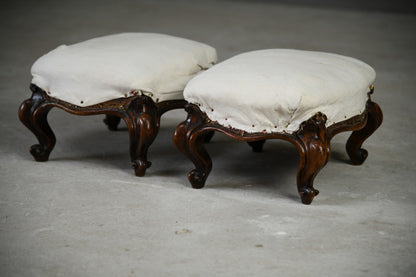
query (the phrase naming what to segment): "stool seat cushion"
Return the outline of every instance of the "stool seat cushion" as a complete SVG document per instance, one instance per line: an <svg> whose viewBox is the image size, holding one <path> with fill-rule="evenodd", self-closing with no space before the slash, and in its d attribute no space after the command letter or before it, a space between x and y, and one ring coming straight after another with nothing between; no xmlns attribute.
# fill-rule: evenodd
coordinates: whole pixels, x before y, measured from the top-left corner
<svg viewBox="0 0 416 277"><path fill-rule="evenodd" d="M329 53L283 49L269 49L244 53L233 57L214 66L190 81L184 91L185 99L189 102L199 105L201 110L212 120L224 126L246 131L250 133L257 132L271 133L276 132L286 132L291 133L298 130L300 123L310 118L319 111L327 115L327 126L360 114L364 111L368 95L369 87L375 80L375 71L368 65L356 59Z"/></svg>
<svg viewBox="0 0 416 277"><path fill-rule="evenodd" d="M33 65L31 71L33 76L32 83L43 89L52 97L80 106L87 106L118 98L131 96L140 93L150 96L155 101L161 101L175 99L183 99L182 91L188 81L202 70L212 66L216 61L216 52L214 48L205 44L190 40L161 34L147 33L122 33L96 38L71 45L62 45L38 59Z"/></svg>

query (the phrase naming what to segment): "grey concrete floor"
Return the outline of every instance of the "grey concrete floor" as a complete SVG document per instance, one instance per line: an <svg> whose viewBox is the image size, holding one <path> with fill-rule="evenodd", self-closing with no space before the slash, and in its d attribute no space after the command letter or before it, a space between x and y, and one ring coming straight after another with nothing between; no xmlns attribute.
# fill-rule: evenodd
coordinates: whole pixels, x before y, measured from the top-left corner
<svg viewBox="0 0 416 277"><path fill-rule="evenodd" d="M416 16L411 14L332 9L319 7L247 1L3 1L0 10L0 125L0 276L344 276L416 276L415 196L415 144ZM205 188L200 190L191 189L185 176L193 166L171 143L174 127L186 117L183 111L170 112L164 116L160 133L149 153L153 165L144 178L135 177L129 163L127 130L108 132L100 116L78 117L53 109L48 117L57 137L57 144L47 163L36 163L27 151L36 139L17 119L18 105L29 96L30 67L37 57L63 43L73 43L97 36L126 31L161 32L202 41L217 47L220 61L243 51L267 48L291 48L326 51L357 57L372 65L377 71L376 91L373 98L384 110L384 124L364 145L370 154L364 165L356 167L348 163L344 147L348 134L341 134L333 139L331 160L316 178L315 185L321 192L310 206L302 205L296 191L297 152L293 145L280 141L268 141L262 154L253 153L246 144L218 135L208 147L214 166Z"/></svg>

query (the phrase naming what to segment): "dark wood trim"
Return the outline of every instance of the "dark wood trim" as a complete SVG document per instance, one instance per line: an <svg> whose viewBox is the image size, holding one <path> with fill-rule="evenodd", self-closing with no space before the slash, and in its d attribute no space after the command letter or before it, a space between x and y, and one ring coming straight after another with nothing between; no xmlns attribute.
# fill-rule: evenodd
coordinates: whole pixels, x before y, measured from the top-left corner
<svg viewBox="0 0 416 277"><path fill-rule="evenodd" d="M193 188L202 188L212 168L212 161L204 146L204 139L211 133L215 131L220 132L234 139L248 142L256 152L261 152L265 139L282 139L291 142L297 147L300 157L300 161L297 176L297 187L303 204L310 204L319 191L313 187L313 182L320 169L324 167L330 158L330 141L334 135L346 131L354 131L347 143L347 151L353 163L363 162L367 153L361 146L364 140L370 136L380 125L382 121L381 109L369 97L366 110L361 114L328 127L325 126L327 118L324 114L318 113L302 123L297 131L291 134L287 133L248 133L242 130L225 127L211 120L195 104L186 104L185 109L188 113L187 119L178 125L174 134L174 145L194 163L195 168L189 172L188 178Z"/></svg>
<svg viewBox="0 0 416 277"><path fill-rule="evenodd" d="M146 169L150 167L151 163L147 158L147 153L148 149L154 140L159 130L161 114L170 110L185 107L186 100L173 100L156 103L149 97L144 95L137 95L126 98L120 98L86 107L82 107L48 96L47 93L32 83L30 87L32 92L32 96L21 104L19 111L19 117L22 122L37 138L39 143L32 146L30 152L36 161L47 161L56 141L55 136L47 121L47 114L54 106L75 115L87 115L106 114L105 122L111 130L116 130L121 118L125 121L129 131L130 143L130 152L131 162L137 176L144 176Z"/></svg>
<svg viewBox="0 0 416 277"><path fill-rule="evenodd" d="M205 149L204 144L206 137L210 135L213 131L218 130L216 125L212 125L208 117L203 114L196 105L190 104L186 104L185 109L188 113L188 118L178 126L175 130L173 138L175 146L187 156L194 164L196 168L188 173L188 178L193 188L201 188L203 187L212 167L212 162L208 153Z"/></svg>

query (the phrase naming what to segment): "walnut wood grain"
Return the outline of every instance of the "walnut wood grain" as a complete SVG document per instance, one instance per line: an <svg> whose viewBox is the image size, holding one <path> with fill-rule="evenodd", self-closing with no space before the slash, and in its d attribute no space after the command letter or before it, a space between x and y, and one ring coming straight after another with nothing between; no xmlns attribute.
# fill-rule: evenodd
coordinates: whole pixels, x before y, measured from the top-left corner
<svg viewBox="0 0 416 277"><path fill-rule="evenodd" d="M212 162L210 157L204 146L206 137L212 135L213 129L205 125L207 117L204 117L198 107L194 105L186 105L185 109L188 113L188 118L176 127L173 138L175 146L189 158L194 164L196 168L188 173L188 178L193 188L201 188L203 187L212 167Z"/></svg>
<svg viewBox="0 0 416 277"><path fill-rule="evenodd" d="M120 98L86 107L82 107L48 96L47 93L35 85L31 83L32 96L21 104L19 111L19 117L22 122L37 138L39 143L32 146L30 151L36 161L47 161L56 141L55 136L47 121L47 114L54 106L75 115L87 115L106 114L105 122L111 130L115 130L121 118L126 122L129 131L130 143L129 147L131 162L137 176L144 176L146 169L150 167L151 163L147 158L147 151L154 140L158 132L160 124L160 118L163 113L173 109L185 107L186 101L182 100L174 100L155 103L150 97L143 95L137 95L126 98Z"/></svg>
<svg viewBox="0 0 416 277"><path fill-rule="evenodd" d="M45 93L32 84L31 89L33 93L31 98L24 101L19 108L19 117L23 124L37 137L39 144L31 145L30 152L36 161L47 161L51 152L53 149L56 142L56 138L47 121L47 115L52 107L45 100Z"/></svg>

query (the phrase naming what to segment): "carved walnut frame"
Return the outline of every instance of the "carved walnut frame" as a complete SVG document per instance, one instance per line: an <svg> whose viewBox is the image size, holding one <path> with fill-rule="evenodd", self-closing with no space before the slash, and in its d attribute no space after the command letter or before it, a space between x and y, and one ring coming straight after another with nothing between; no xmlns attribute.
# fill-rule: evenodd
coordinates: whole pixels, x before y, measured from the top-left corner
<svg viewBox="0 0 416 277"><path fill-rule="evenodd" d="M361 114L341 122L326 127L326 115L319 112L301 124L299 129L293 133L248 133L244 131L231 128L227 128L212 121L195 104L186 104L185 109L188 113L187 119L177 126L174 135L175 146L187 156L194 164L196 168L189 172L188 179L194 188L202 188L212 168L212 161L204 146L204 142L211 137L214 131L220 132L234 139L248 142L255 152L260 152L266 139L282 139L293 143L298 149L300 156L300 161L297 174L297 187L303 204L310 204L319 191L313 187L313 181L320 169L324 167L330 158L330 142L334 135L346 131L353 131L346 144L346 149L353 165L361 165L368 156L367 150L361 148L364 141L381 125L383 118L382 112L379 106L371 100L370 96L375 88L371 87L365 111Z"/></svg>
<svg viewBox="0 0 416 277"><path fill-rule="evenodd" d="M161 115L170 110L184 107L187 102L184 100L173 100L156 103L149 97L144 95L137 95L126 98L120 98L90 106L82 107L48 96L45 91L33 84L31 84L30 88L32 92L32 96L21 104L19 111L19 117L23 124L37 137L39 144L35 144L30 148L30 152L36 161L47 161L56 141L55 136L47 121L47 114L54 106L72 114L81 115L87 115L106 114L104 121L110 130L116 130L121 118L125 121L129 130L130 144L130 152L131 162L137 176L144 176L146 169L151 166L151 162L147 160L147 153L148 149L154 140L159 130Z"/></svg>

